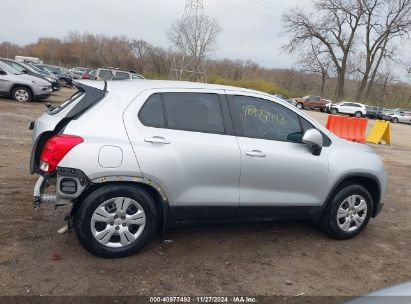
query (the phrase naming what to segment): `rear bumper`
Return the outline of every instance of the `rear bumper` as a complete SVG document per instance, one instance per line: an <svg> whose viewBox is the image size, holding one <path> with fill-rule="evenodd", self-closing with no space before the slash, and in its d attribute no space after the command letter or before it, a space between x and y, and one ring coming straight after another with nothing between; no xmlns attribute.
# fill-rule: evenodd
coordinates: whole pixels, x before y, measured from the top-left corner
<svg viewBox="0 0 411 304"><path fill-rule="evenodd" d="M40 175L33 189L33 204L34 208L38 208L42 203L52 204L59 206L72 204L80 195L86 187L91 184L90 180L86 176L81 170L69 168L63 168L59 167L52 175L46 174ZM54 185L54 189L50 193L46 193L47 188L51 185Z"/></svg>

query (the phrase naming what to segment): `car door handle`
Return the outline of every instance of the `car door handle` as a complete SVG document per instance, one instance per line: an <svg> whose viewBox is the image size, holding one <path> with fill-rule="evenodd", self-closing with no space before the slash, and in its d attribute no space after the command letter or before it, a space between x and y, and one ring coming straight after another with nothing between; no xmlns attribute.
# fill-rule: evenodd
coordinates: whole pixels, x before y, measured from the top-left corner
<svg viewBox="0 0 411 304"><path fill-rule="evenodd" d="M154 136L150 138L145 138L144 140L145 142L156 143L166 144L170 144L171 142L163 137L158 136Z"/></svg>
<svg viewBox="0 0 411 304"><path fill-rule="evenodd" d="M246 152L246 155L253 157L258 157L263 158L261 157L266 157L266 154L258 150L252 150L254 151L250 151Z"/></svg>

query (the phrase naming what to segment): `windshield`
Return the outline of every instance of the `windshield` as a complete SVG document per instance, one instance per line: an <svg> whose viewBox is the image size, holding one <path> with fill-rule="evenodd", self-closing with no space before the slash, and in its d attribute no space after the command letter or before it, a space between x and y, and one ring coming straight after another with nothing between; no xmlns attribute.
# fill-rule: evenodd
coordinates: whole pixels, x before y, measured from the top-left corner
<svg viewBox="0 0 411 304"><path fill-rule="evenodd" d="M9 65L3 62L0 62L0 68L7 72L8 73L16 75L19 75L24 74L22 72L17 70Z"/></svg>

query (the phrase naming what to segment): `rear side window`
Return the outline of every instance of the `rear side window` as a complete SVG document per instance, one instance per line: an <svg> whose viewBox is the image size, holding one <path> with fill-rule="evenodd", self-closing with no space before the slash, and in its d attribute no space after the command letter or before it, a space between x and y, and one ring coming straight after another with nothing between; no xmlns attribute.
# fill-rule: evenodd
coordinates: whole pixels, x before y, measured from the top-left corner
<svg viewBox="0 0 411 304"><path fill-rule="evenodd" d="M124 72L116 72L116 78L119 79L128 79L130 78L128 73Z"/></svg>
<svg viewBox="0 0 411 304"><path fill-rule="evenodd" d="M163 97L167 127L171 129L211 133L224 133L224 127L222 113L219 96L215 94L199 93L164 93Z"/></svg>
<svg viewBox="0 0 411 304"><path fill-rule="evenodd" d="M142 123L146 126L153 127L165 127L165 123L161 98L161 94L155 94L150 96L142 108L139 114L139 118Z"/></svg>

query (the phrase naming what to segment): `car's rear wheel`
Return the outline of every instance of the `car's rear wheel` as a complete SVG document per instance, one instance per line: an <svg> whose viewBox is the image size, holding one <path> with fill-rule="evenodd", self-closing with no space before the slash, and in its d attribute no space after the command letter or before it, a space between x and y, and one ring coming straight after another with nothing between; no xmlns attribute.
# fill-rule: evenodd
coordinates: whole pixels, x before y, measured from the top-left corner
<svg viewBox="0 0 411 304"><path fill-rule="evenodd" d="M109 258L126 257L142 249L156 231L158 220L158 213L156 208L154 199L145 191L139 188L128 185L111 185L96 190L83 200L75 217L74 224L75 231L78 238L83 247L93 254L103 257Z"/></svg>
<svg viewBox="0 0 411 304"><path fill-rule="evenodd" d="M13 89L12 94L12 99L16 101L23 102L28 102L32 100L32 94L30 89L26 87L17 87Z"/></svg>
<svg viewBox="0 0 411 304"><path fill-rule="evenodd" d="M336 115L338 113L338 109L334 108L333 107L330 111L331 114Z"/></svg>
<svg viewBox="0 0 411 304"><path fill-rule="evenodd" d="M361 232L365 228L369 221L371 216L373 204L372 199L368 191L363 186L356 184L348 185L338 191L326 207L320 221L321 227L325 233L334 238L340 240L353 238Z"/></svg>
<svg viewBox="0 0 411 304"><path fill-rule="evenodd" d="M63 78L60 78L59 81L61 87L67 87L68 85L67 80Z"/></svg>
<svg viewBox="0 0 411 304"><path fill-rule="evenodd" d="M392 120L393 123L398 123L398 118L394 117Z"/></svg>
<svg viewBox="0 0 411 304"><path fill-rule="evenodd" d="M297 103L296 107L299 109L304 109L304 105L301 103Z"/></svg>
<svg viewBox="0 0 411 304"><path fill-rule="evenodd" d="M362 117L362 113L358 111L356 112L355 112L354 116L357 118L361 118Z"/></svg>
<svg viewBox="0 0 411 304"><path fill-rule="evenodd" d="M325 112L325 108L320 108L320 112L323 112L321 113Z"/></svg>

